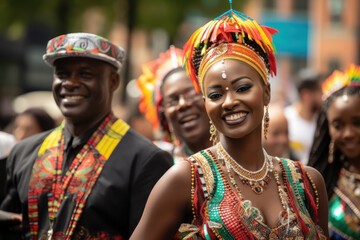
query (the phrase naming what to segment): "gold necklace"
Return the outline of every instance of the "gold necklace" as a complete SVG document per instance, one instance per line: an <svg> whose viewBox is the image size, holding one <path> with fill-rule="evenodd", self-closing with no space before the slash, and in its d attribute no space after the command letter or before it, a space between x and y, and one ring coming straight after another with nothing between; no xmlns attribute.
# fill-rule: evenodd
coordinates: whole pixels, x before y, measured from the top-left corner
<svg viewBox="0 0 360 240"><path fill-rule="evenodd" d="M249 185L253 191L257 194L261 194L265 185L268 184L271 179L269 173L273 171L273 163L264 149L263 148L265 159L264 157L264 162L262 166L259 170L253 171L248 170L243 167L231 157L229 153L225 150L220 141L217 146L218 157L223 159L225 163L226 168L227 168L229 172L231 168L244 184Z"/></svg>
<svg viewBox="0 0 360 240"><path fill-rule="evenodd" d="M345 184L344 185L348 187L352 190L354 195L358 198L360 198L360 174L353 172L350 171L342 167L341 172L346 179L347 180Z"/></svg>
<svg viewBox="0 0 360 240"><path fill-rule="evenodd" d="M341 171L345 176L353 178L355 180L360 180L360 174L358 173L352 172L344 168L342 168Z"/></svg>

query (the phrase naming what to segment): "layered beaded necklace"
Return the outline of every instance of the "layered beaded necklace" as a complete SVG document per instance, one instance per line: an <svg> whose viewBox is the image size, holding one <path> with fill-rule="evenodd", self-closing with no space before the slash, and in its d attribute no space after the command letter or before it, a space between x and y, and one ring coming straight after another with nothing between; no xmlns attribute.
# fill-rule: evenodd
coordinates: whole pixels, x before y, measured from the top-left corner
<svg viewBox="0 0 360 240"><path fill-rule="evenodd" d="M263 189L265 185L269 183L271 179L269 173L273 171L273 163L264 149L263 150L265 158L262 167L258 170L254 171L250 171L241 166L239 163L237 163L223 147L220 141L217 145L217 149L218 157L224 160L226 168L227 168L228 172L232 169L238 177L239 177L243 184L246 184L250 186L253 192L257 194L263 193Z"/></svg>
<svg viewBox="0 0 360 240"><path fill-rule="evenodd" d="M347 185L352 189L355 196L359 198L360 198L360 174L354 172L350 172L350 171L344 168L341 169L341 174L345 176L349 181L349 182Z"/></svg>

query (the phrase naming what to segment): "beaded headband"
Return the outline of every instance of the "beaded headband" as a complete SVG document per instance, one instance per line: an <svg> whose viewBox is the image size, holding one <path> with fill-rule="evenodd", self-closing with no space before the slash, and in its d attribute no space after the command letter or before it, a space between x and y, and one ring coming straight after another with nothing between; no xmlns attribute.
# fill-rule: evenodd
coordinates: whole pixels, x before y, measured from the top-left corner
<svg viewBox="0 0 360 240"><path fill-rule="evenodd" d="M324 102L328 97L329 97L335 92L347 86L360 86L360 66L359 66L352 64L350 65L349 65L346 72L344 73L340 71L336 70L332 73L330 77L326 79L322 85L322 90L323 94L322 98Z"/></svg>
<svg viewBox="0 0 360 240"><path fill-rule="evenodd" d="M50 66L54 67L54 62L60 58L73 57L84 57L96 59L104 61L109 63L114 66L117 70L121 69L123 62L125 58L125 50L106 39L97 35L88 33L71 33L67 34L61 35L52 39L48 42L47 47L46 54L43 55L43 60Z"/></svg>
<svg viewBox="0 0 360 240"><path fill-rule="evenodd" d="M144 113L146 118L151 122L154 129L158 129L160 123L158 115L159 110L162 108L162 103L163 97L161 93L161 88L164 79L167 74L171 71L175 69L179 68L183 66L183 51L173 46L168 50L164 53L160 53L159 58L145 64L143 64L142 69L143 72L136 81L136 83L141 92L141 95L139 101L139 110Z"/></svg>
<svg viewBox="0 0 360 240"><path fill-rule="evenodd" d="M199 80L202 93L203 91L203 86L202 84L205 74L210 67L221 60L226 59L236 59L246 63L254 68L259 74L263 80L266 85L268 81L266 66L264 62L258 54L248 46L242 45L235 43L221 43L221 44L211 49L204 57L200 65L199 72Z"/></svg>
<svg viewBox="0 0 360 240"><path fill-rule="evenodd" d="M272 40L272 36L279 31L265 26L261 26L253 19L237 11L230 9L230 10L206 24L193 33L193 34L184 46L185 60L186 69L192 81L197 92L200 93L203 77L206 71L205 63L202 63L201 71L198 71L201 60L212 51L208 50L222 42L231 43L235 45L249 45L253 47L258 47L255 51L250 48L247 51L246 47L242 48L242 55L229 52L226 56L244 61L246 59L253 58L254 53L259 56L253 61L262 65L263 70L256 69L264 80L268 78L262 74L264 71L266 76L268 72L271 76L276 75L276 70L275 55L276 51ZM260 63L261 55L265 56L265 66ZM248 57L244 56L248 53Z"/></svg>

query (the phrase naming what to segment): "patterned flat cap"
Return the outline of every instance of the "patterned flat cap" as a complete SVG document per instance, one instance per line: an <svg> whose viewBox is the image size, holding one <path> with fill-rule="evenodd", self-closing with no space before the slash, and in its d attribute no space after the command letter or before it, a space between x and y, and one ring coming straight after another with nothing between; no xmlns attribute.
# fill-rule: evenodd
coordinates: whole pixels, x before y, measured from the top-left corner
<svg viewBox="0 0 360 240"><path fill-rule="evenodd" d="M61 58L72 57L85 57L92 58L104 61L109 63L119 70L122 66L125 56L125 50L117 45L113 44L108 40L102 37L93 34L87 33L69 33L54 38L49 41L47 47L46 54L43 55L43 60L49 65L53 67L56 60Z"/></svg>

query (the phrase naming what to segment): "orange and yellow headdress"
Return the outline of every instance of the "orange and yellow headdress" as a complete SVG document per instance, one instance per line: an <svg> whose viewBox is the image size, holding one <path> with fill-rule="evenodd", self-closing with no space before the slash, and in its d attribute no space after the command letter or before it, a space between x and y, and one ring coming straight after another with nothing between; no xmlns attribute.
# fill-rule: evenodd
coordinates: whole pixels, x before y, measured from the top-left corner
<svg viewBox="0 0 360 240"><path fill-rule="evenodd" d="M206 24L193 33L193 34L184 46L185 60L186 69L194 85L197 92L202 91L202 84L203 78L207 70L215 63L225 58L237 59L247 63L255 69L260 75L267 85L268 75L276 75L276 67L275 56L276 50L271 36L279 31L272 28L264 26L260 26L255 20L237 11L230 9L230 10Z"/></svg>
<svg viewBox="0 0 360 240"><path fill-rule="evenodd" d="M168 73L175 69L179 68L183 66L183 51L173 46L168 50L164 53L160 53L159 58L152 61L143 65L142 68L143 73L139 77L136 81L136 83L141 92L139 103L139 110L144 113L146 118L151 122L154 129L158 129L160 122L158 113L162 107L162 103L163 97L161 93L161 88L164 79Z"/></svg>
<svg viewBox="0 0 360 240"><path fill-rule="evenodd" d="M323 99L324 101L329 97L335 92L347 86L360 86L360 66L354 65L356 64L352 64L350 65L349 65L346 72L344 73L338 70L336 70L331 74L329 78L326 79L322 85Z"/></svg>

